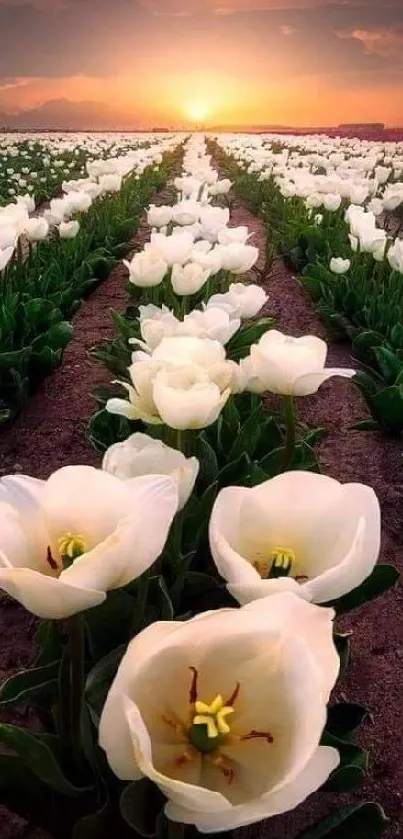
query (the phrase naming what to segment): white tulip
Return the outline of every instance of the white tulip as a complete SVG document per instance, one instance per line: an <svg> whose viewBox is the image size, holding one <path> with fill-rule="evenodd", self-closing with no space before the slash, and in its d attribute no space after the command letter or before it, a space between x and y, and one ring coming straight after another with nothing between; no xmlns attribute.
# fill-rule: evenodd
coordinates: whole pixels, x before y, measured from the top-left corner
<svg viewBox="0 0 403 839"><path fill-rule="evenodd" d="M23 476L4 478L0 485L0 534L0 587L34 614L44 619L62 619L102 603L107 591L122 587L138 577L153 564L163 549L178 503L176 482L167 476L152 476L123 481L103 471L86 466L70 466L58 470L46 482Z"/></svg>
<svg viewBox="0 0 403 839"><path fill-rule="evenodd" d="M344 259L340 257L335 257L330 260L330 268L331 272L338 275L342 275L347 273L351 267L351 263L349 259Z"/></svg>
<svg viewBox="0 0 403 839"><path fill-rule="evenodd" d="M380 547L380 508L376 495L370 487L359 483L343 484L326 476L308 472L296 471L282 474L253 488L230 487L221 491L214 507L210 524L210 541L212 553L220 573L227 582L228 590L242 604L258 598L264 598L279 591L290 591L303 598L318 603L328 602L347 593L362 583L371 573L376 563Z"/></svg>
<svg viewBox="0 0 403 839"><path fill-rule="evenodd" d="M147 215L147 220L149 225L154 228L158 228L167 227L171 223L172 219L172 207L163 205L163 206L150 205Z"/></svg>
<svg viewBox="0 0 403 839"><path fill-rule="evenodd" d="M92 199L89 193L85 191L74 191L69 193L69 197L68 199L71 213L80 212L87 212L92 204Z"/></svg>
<svg viewBox="0 0 403 839"><path fill-rule="evenodd" d="M239 308L240 317L243 319L250 319L256 317L268 300L268 296L262 287L255 284L232 283L229 288L229 295L232 295L236 301Z"/></svg>
<svg viewBox="0 0 403 839"><path fill-rule="evenodd" d="M14 247L12 246L5 249L0 249L0 271L4 270L12 258L14 253Z"/></svg>
<svg viewBox="0 0 403 839"><path fill-rule="evenodd" d="M3 224L5 225L0 225L0 249L5 250L5 249L14 248L17 242L18 237L18 233L16 227L14 226Z"/></svg>
<svg viewBox="0 0 403 839"><path fill-rule="evenodd" d="M218 243L224 246L234 243L246 244L246 243L252 234L249 233L248 227L244 226L241 226L232 228L225 227L220 230L218 234Z"/></svg>
<svg viewBox="0 0 403 839"><path fill-rule="evenodd" d="M221 252L222 248L217 246L208 252L204 252L200 250L193 250L192 255L192 261L197 263L207 270L209 270L211 275L215 275L223 268Z"/></svg>
<svg viewBox="0 0 403 839"><path fill-rule="evenodd" d="M205 269L200 265L194 262L190 262L183 266L180 264L174 264L172 270L171 277L171 281L174 292L180 296L196 294L206 283L210 276L210 271Z"/></svg>
<svg viewBox="0 0 403 839"><path fill-rule="evenodd" d="M220 252L223 269L238 275L246 273L255 265L259 257L259 249L255 247L235 242L222 247Z"/></svg>
<svg viewBox="0 0 403 839"><path fill-rule="evenodd" d="M198 222L199 220L201 206L197 201L189 199L190 200L184 200L175 205L172 209L172 220L177 224L183 226L192 225Z"/></svg>
<svg viewBox="0 0 403 839"><path fill-rule="evenodd" d="M185 317L179 330L179 334L211 339L218 341L223 345L227 344L240 327L241 323L240 318L231 318L228 312L219 307L207 306L204 311L194 310Z"/></svg>
<svg viewBox="0 0 403 839"><path fill-rule="evenodd" d="M108 472L123 480L127 480L137 477L149 475L168 475L176 482L179 496L179 510L183 508L192 494L199 470L199 463L196 457L187 458L181 452L166 445L161 441L154 439L143 433L135 433L123 442L112 445L105 453L103 460L102 468Z"/></svg>
<svg viewBox="0 0 403 839"><path fill-rule="evenodd" d="M324 208L328 211L333 212L337 211L340 207L342 202L342 198L340 194L334 194L328 193L323 196L323 204Z"/></svg>
<svg viewBox="0 0 403 839"><path fill-rule="evenodd" d="M49 225L45 218L39 218L31 217L26 223L24 232L28 239L32 242L36 242L44 240L47 236L49 231Z"/></svg>
<svg viewBox="0 0 403 839"><path fill-rule="evenodd" d="M152 234L150 246L152 250L157 252L165 260L170 268L175 264L184 265L191 257L193 246L193 237L190 233L181 231L179 235L165 236L159 233Z"/></svg>
<svg viewBox="0 0 403 839"><path fill-rule="evenodd" d="M332 640L332 610L315 606L284 592L271 598L269 609L264 601L257 601L237 610L225 609L204 613L188 621L158 622L148 627L131 642L109 692L100 721L99 742L115 775L123 781L137 780L145 776L156 784L168 800L164 811L171 821L195 825L201 833L229 831L293 809L322 785L340 762L337 750L319 745L326 720L326 706L339 671L339 659Z"/></svg>
<svg viewBox="0 0 403 839"><path fill-rule="evenodd" d="M122 185L122 176L118 174L106 174L99 177L99 185L101 190L101 194L114 193L120 192Z"/></svg>
<svg viewBox="0 0 403 839"><path fill-rule="evenodd" d="M59 226L59 234L61 239L74 239L77 235L80 229L80 225L78 221L75 220L67 222L62 222Z"/></svg>
<svg viewBox="0 0 403 839"><path fill-rule="evenodd" d="M283 395L304 396L316 393L319 387L328 379L334 376L351 378L356 374L355 370L344 368L324 368L328 347L325 342L314 336L306 336L299 338L287 336L276 330L270 330L263 335L259 343L252 346L250 354L253 373L270 392Z"/></svg>
<svg viewBox="0 0 403 839"><path fill-rule="evenodd" d="M154 287L160 285L168 271L168 264L159 253L149 250L136 254L131 261L123 260L123 263L129 272L129 281L138 287L145 288Z"/></svg>
<svg viewBox="0 0 403 839"><path fill-rule="evenodd" d="M390 248L387 255L388 260L390 265L393 270L397 271L403 275L403 239L396 239L394 243Z"/></svg>

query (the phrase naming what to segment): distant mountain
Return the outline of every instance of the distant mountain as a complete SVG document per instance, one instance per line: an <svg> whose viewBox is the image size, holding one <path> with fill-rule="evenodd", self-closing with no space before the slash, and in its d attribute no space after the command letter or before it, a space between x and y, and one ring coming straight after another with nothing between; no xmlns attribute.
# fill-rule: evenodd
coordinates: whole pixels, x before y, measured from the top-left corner
<svg viewBox="0 0 403 839"><path fill-rule="evenodd" d="M67 99L57 99L48 101L36 108L23 110L15 114L9 114L5 112L0 112L0 127L14 129L31 129L44 130L48 129L61 130L65 129L74 130L83 130L134 129L139 125L135 115L131 116L102 102L90 101L73 102Z"/></svg>

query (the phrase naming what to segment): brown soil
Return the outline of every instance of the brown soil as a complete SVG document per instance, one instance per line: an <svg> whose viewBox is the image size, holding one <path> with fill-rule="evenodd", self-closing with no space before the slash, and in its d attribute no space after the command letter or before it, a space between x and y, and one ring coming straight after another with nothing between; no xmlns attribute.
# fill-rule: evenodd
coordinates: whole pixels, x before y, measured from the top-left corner
<svg viewBox="0 0 403 839"><path fill-rule="evenodd" d="M370 750L370 768L364 789L345 796L318 795L292 813L241 831L239 835L248 839L293 839L302 829L343 804L368 800L379 801L391 820L383 839L401 839L403 820L402 804L403 780L402 706L403 660L402 588L397 588L344 619L340 628L354 630L352 661L341 689L349 700L361 702L370 709L373 722L366 724L359 741ZM126 303L123 268L117 267L109 279L92 296L75 319L75 339L66 351L62 367L46 380L20 417L0 438L1 472L21 471L44 478L61 466L71 463L98 464L99 460L85 439L85 426L95 406L90 394L94 386L110 381L109 373L86 354L91 346L115 333L108 315L108 306L123 310ZM313 426L324 426L328 433L318 450L323 471L343 481L363 481L373 486L381 502L383 517L382 560L401 566L403 558L401 517L403 488L401 473L401 448L397 442L376 433L359 434L348 429L351 423L368 415L360 394L346 380L332 379L315 396L299 400L299 417ZM309 333L324 336L323 326L314 314L312 303L290 274L279 261L264 282L270 296L264 313L276 316L278 328L295 336ZM32 661L33 619L11 601L3 599L0 613L0 679ZM47 839L41 831L34 830L0 808L0 839ZM246 224L256 234L252 240L264 254L265 233L262 223L239 202L235 202L232 212L231 225ZM330 345L329 364L352 367L348 346ZM135 239L134 246L144 242L147 233L143 228ZM257 266L262 269L264 258Z"/></svg>

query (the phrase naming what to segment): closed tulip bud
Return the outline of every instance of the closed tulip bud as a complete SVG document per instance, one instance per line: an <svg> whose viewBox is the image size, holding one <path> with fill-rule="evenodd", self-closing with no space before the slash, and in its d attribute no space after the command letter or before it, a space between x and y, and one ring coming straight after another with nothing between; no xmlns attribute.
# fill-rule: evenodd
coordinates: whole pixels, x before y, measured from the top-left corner
<svg viewBox="0 0 403 839"><path fill-rule="evenodd" d="M326 211L335 212L340 208L342 201L342 197L338 194L329 194L331 193L323 195L323 205Z"/></svg>
<svg viewBox="0 0 403 839"><path fill-rule="evenodd" d="M178 235L166 236L156 233L152 234L150 248L159 253L161 257L165 260L170 268L175 264L184 265L191 257L193 246L193 237L190 233L183 231Z"/></svg>
<svg viewBox="0 0 403 839"><path fill-rule="evenodd" d="M204 286L210 276L210 271L196 263L192 262L184 266L176 264L173 265L171 277L171 281L174 292L178 295L182 296L195 294Z"/></svg>
<svg viewBox="0 0 403 839"><path fill-rule="evenodd" d="M246 273L255 265L259 257L259 249L255 247L238 243L232 243L222 247L221 251L222 265L224 269L234 274L239 275Z"/></svg>
<svg viewBox="0 0 403 839"><path fill-rule="evenodd" d="M45 218L31 218L26 222L25 229L25 234L30 242L38 242L44 240L48 234L49 230L49 226Z"/></svg>
<svg viewBox="0 0 403 839"><path fill-rule="evenodd" d="M80 229L80 225L78 221L75 220L67 222L62 222L59 226L59 234L61 239L74 239L77 235Z"/></svg>
<svg viewBox="0 0 403 839"><path fill-rule="evenodd" d="M130 282L137 286L142 288L153 287L160 285L168 271L168 266L166 261L157 253L150 250L136 254L130 262L123 260L123 263L129 271L129 278Z"/></svg>
<svg viewBox="0 0 403 839"><path fill-rule="evenodd" d="M102 468L108 472L123 480L129 480L133 478L150 475L166 475L170 477L176 482L178 491L178 509L183 509L193 491L199 468L199 463L196 457L187 458L181 452L166 445L161 441L154 439L143 433L135 433L123 442L112 445L105 453Z"/></svg>
<svg viewBox="0 0 403 839"><path fill-rule="evenodd" d="M172 207L163 205L164 206L159 206L151 205L148 211L147 216L147 220L149 225L154 228L160 228L168 226L172 220Z"/></svg>
<svg viewBox="0 0 403 839"><path fill-rule="evenodd" d="M351 264L350 260L339 257L340 258L332 258L330 261L330 269L334 274L341 275L345 274L349 271Z"/></svg>

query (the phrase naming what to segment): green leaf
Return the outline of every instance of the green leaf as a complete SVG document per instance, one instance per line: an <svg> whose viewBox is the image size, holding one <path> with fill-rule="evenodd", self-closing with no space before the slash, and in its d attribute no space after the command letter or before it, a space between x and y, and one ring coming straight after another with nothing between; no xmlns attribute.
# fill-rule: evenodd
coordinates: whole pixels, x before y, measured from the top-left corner
<svg viewBox="0 0 403 839"><path fill-rule="evenodd" d="M378 430L379 426L378 421L366 419L353 424L348 427L352 430L359 431L371 431Z"/></svg>
<svg viewBox="0 0 403 839"><path fill-rule="evenodd" d="M299 834L295 839L332 839L379 839L383 832L388 822L383 809L376 803L365 803L358 805L351 805L332 812L328 817Z"/></svg>
<svg viewBox="0 0 403 839"><path fill-rule="evenodd" d="M144 779L130 784L123 790L119 804L120 812L125 822L141 836L145 839L152 839L156 836L157 828L157 820L164 806L165 800L162 794L155 785L147 779Z"/></svg>
<svg viewBox="0 0 403 839"><path fill-rule="evenodd" d="M135 599L122 590L108 592L107 598L103 603L85 612L85 620L92 658L95 662L122 644L126 644L131 637L131 631L136 605Z"/></svg>
<svg viewBox="0 0 403 839"><path fill-rule="evenodd" d="M348 665L350 654L350 634L342 634L334 632L334 642L338 653L340 658L340 668L341 674L344 673Z"/></svg>
<svg viewBox="0 0 403 839"><path fill-rule="evenodd" d="M376 393L373 397L373 404L376 415L380 417L386 426L394 432L401 432L403 429L403 385L395 385Z"/></svg>
<svg viewBox="0 0 403 839"><path fill-rule="evenodd" d="M29 699L33 700L46 697L51 698L54 693L57 693L58 675L60 664L58 661L54 663L20 672L8 679L0 688L0 705L5 705L13 703L23 702Z"/></svg>
<svg viewBox="0 0 403 839"><path fill-rule="evenodd" d="M247 454L249 458L253 458L260 441L262 433L262 425L261 421L263 412L263 408L260 402L258 407L249 417L240 430L238 436L231 449L228 456L228 462L232 462L238 458L243 454Z"/></svg>
<svg viewBox="0 0 403 839"><path fill-rule="evenodd" d="M72 797L76 797L88 792L89 788L76 786L67 779L59 763L60 742L57 738L50 735L44 735L34 734L22 728L5 724L0 724L0 742L9 750L20 757L26 766L37 778L57 792Z"/></svg>
<svg viewBox="0 0 403 839"><path fill-rule="evenodd" d="M328 717L326 727L326 731L332 735L341 738L350 738L354 733L363 723L368 718L368 710L363 706L356 703L340 702L328 708Z"/></svg>
<svg viewBox="0 0 403 839"><path fill-rule="evenodd" d="M198 482L204 487L208 487L217 480L218 470L218 463L216 453L203 433L196 438L195 455L199 459L200 469L198 477Z"/></svg>
<svg viewBox="0 0 403 839"><path fill-rule="evenodd" d="M121 645L96 663L88 675L85 686L85 700L89 707L94 724L98 725L101 714L108 692L117 672L120 663L126 649L126 645Z"/></svg>
<svg viewBox="0 0 403 839"><path fill-rule="evenodd" d="M347 594L327 604L333 607L339 615L358 607L381 595L390 588L394 586L399 576L397 569L390 565L378 564L374 569L371 575L359 586Z"/></svg>
<svg viewBox="0 0 403 839"><path fill-rule="evenodd" d="M227 486L236 485L243 485L250 471L250 462L248 454L244 453L235 460L227 464L224 468L220 470L218 477L218 484L220 489Z"/></svg>

